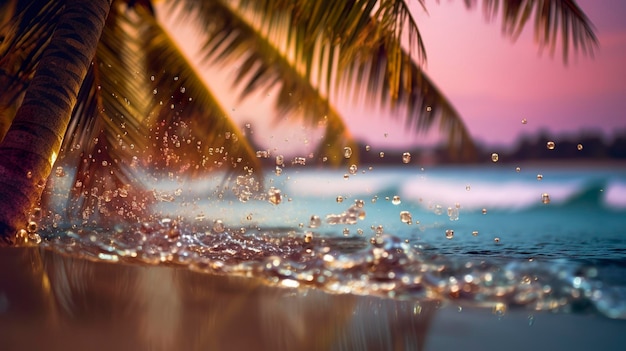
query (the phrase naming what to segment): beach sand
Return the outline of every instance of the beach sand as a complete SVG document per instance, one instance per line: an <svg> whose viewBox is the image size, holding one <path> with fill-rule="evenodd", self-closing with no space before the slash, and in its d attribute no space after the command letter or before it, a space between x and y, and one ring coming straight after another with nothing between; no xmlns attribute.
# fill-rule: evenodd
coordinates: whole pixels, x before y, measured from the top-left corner
<svg viewBox="0 0 626 351"><path fill-rule="evenodd" d="M525 309L516 309L494 313L492 308L460 307L452 303L405 301L349 295L333 295L316 290L273 287L251 278L219 276L195 272L179 267L132 265L90 261L66 256L36 248L0 249L0 350L298 350L557 350L622 350L626 342L626 321L616 321L591 313L579 314L536 312Z"/></svg>

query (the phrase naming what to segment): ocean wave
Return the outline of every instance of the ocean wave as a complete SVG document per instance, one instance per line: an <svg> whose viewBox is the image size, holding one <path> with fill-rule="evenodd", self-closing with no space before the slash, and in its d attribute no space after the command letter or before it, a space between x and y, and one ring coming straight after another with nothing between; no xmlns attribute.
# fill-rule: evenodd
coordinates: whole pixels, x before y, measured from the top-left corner
<svg viewBox="0 0 626 351"><path fill-rule="evenodd" d="M297 180L284 182L284 187L290 194L314 198L334 197L348 194L354 197L376 196L381 197L398 195L404 201L431 206L438 205L445 207L458 205L467 210L474 210L484 208L508 210L521 210L543 205L547 203L558 206L568 206L584 204L596 205L619 210L626 209L626 182L617 178L611 178L582 172L577 177L575 172L567 177L552 177L540 180L527 177L520 180L518 174L468 173L444 172L442 177L438 172L435 176L422 172L413 174L389 170L355 175L340 180L340 172L299 173Z"/></svg>
<svg viewBox="0 0 626 351"><path fill-rule="evenodd" d="M607 185L604 194L604 203L611 208L618 209L626 209L626 182L618 181L613 181Z"/></svg>

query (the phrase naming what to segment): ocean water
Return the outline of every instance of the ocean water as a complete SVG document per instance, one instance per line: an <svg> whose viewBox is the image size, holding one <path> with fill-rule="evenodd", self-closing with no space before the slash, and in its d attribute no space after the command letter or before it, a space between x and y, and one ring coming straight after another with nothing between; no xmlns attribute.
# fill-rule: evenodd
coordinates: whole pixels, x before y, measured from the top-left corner
<svg viewBox="0 0 626 351"><path fill-rule="evenodd" d="M92 260L135 264L174 265L209 274L260 278L268 284L290 288L310 288L332 293L382 297L405 301L450 303L456 306L484 307L500 315L513 308L572 314L591 314L614 320L626 319L626 166L570 165L566 166L489 164L480 166L418 168L414 167L364 167L357 169L328 170L296 166L286 167L280 175L268 172L262 185L252 178L240 177L225 182L221 176L191 180L179 179L150 183L158 202L151 207L152 216L133 224L118 223L104 227L58 222L44 224L40 234L43 246L61 253ZM50 211L61 211L62 203Z"/></svg>

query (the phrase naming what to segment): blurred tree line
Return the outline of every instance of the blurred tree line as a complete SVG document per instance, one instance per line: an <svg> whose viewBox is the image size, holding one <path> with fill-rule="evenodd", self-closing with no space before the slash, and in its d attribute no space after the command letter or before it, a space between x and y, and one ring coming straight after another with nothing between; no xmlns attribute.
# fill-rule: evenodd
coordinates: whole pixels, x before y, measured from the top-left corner
<svg viewBox="0 0 626 351"><path fill-rule="evenodd" d="M509 163L520 162L543 161L613 161L626 160L626 129L615 131L611 137L599 131L583 131L573 134L556 135L547 131L541 131L536 134L523 134L513 146L488 146L477 144L477 152L475 156L469 159L450 152L446 145L440 145L433 148L418 147L406 150L398 149L381 149L373 146L368 148L364 143L359 144L362 165L375 164L380 164L393 166L402 165L403 155L407 151L411 156L410 163L415 165L492 163L492 153L498 153L498 162ZM554 149L548 149L548 142L554 142Z"/></svg>

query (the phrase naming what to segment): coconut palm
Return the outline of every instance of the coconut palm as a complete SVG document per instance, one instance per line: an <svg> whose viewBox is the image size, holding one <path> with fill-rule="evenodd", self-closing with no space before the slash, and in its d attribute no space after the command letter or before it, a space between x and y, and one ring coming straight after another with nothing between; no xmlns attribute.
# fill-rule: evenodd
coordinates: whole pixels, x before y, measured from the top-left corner
<svg viewBox="0 0 626 351"><path fill-rule="evenodd" d="M186 175L218 169L248 175L261 166L251 145L157 20L151 0L0 0L0 137L4 137L0 149L0 235L9 245L35 228L25 226L42 193L46 181L52 172L61 178L68 171L74 178L66 215L87 221L114 213L128 219L138 219L152 194L143 192L137 177L139 169L155 176L166 174ZM356 145L334 104L346 90L356 102L364 95L378 107L406 114L406 122L418 133L437 127L447 138L452 154L467 157L474 150L471 137L453 106L420 68L426 59L424 45L408 1L396 0L185 0L169 1L160 7L179 20L192 20L204 36L201 41L204 64L217 65L237 64L238 73L233 88L244 98L259 90L277 88L276 115L294 114L306 123L325 129L314 156L334 166L345 162L343 148ZM570 52L592 53L597 43L589 21L573 0L483 0L486 15L492 16L502 11L504 32L515 38L533 15L537 43L554 51L560 41L565 59ZM465 0L467 7L476 6L476 1ZM417 2L425 9L423 0Z"/></svg>

